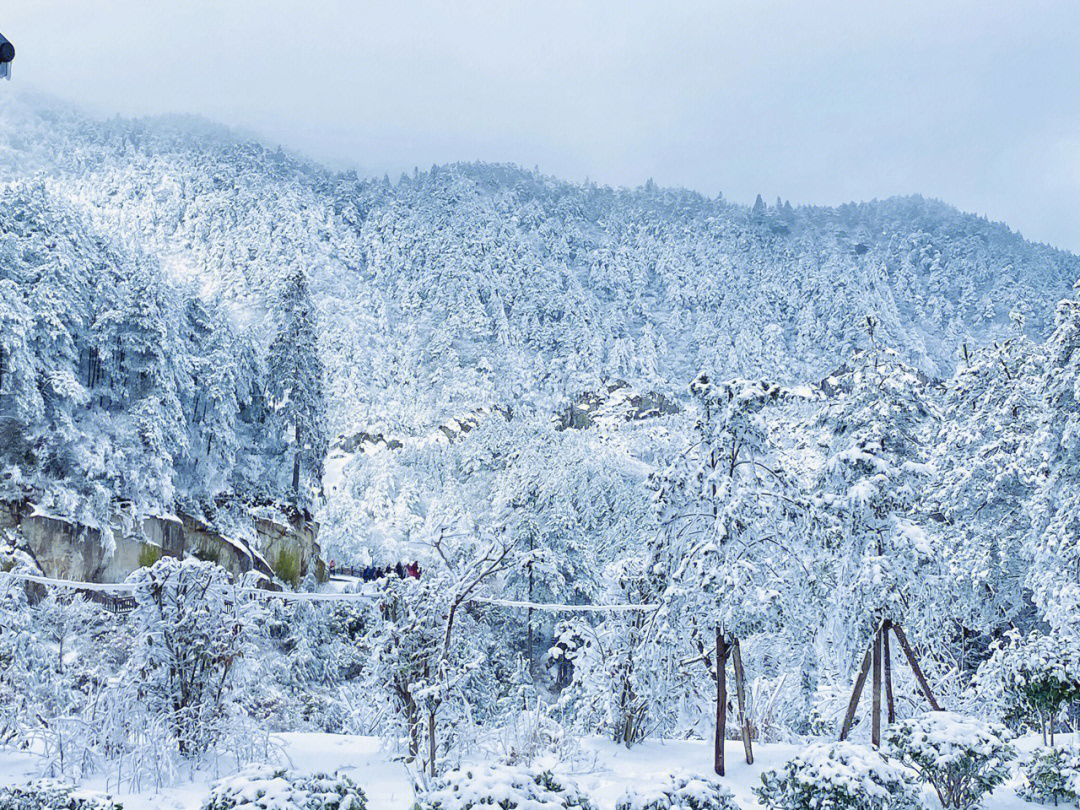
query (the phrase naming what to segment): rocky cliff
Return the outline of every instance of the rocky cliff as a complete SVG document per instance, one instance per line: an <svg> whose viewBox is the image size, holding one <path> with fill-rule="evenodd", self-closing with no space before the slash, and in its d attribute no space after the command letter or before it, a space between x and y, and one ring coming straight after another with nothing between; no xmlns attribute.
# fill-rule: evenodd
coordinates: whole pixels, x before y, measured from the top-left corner
<svg viewBox="0 0 1080 810"><path fill-rule="evenodd" d="M317 524L300 518L288 524L261 518L254 519L255 543L250 543L222 534L200 519L184 514L134 518L117 509L109 538L101 530L41 511L29 502L0 502L0 531L13 531L46 576L92 582L120 582L139 567L153 564L160 556L191 557L217 562L236 577L253 570L270 580L276 578L293 586L310 573L320 580L325 579L325 567L320 555Z"/></svg>

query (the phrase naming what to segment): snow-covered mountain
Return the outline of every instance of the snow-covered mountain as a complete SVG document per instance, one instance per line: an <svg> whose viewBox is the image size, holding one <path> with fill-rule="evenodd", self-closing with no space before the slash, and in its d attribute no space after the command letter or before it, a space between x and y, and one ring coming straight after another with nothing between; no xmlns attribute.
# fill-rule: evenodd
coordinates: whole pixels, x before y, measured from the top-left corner
<svg viewBox="0 0 1080 810"><path fill-rule="evenodd" d="M49 192L84 212L101 234L154 256L175 280L194 282L203 296L220 296L242 325L264 332L265 302L290 266L306 267L319 310L320 338L328 373L331 433L427 427L476 407L515 402L547 406L614 379L679 393L702 368L727 376L767 371L794 380L819 379L858 346L867 313L878 318L880 338L933 377L951 374L961 342L983 345L1004 334L1012 309L1024 311L1032 336L1046 335L1052 306L1080 276L1080 258L1026 241L1006 227L917 196L830 208L756 204L752 209L685 191L648 187L626 190L568 183L511 166L478 164L437 167L387 183L338 174L192 119L100 121L42 102L6 102L0 114L0 165L7 180L45 171Z"/></svg>
<svg viewBox="0 0 1080 810"><path fill-rule="evenodd" d="M1025 240L1007 227L916 196L830 208L756 204L751 208L685 191L647 186L631 190L570 183L507 165L473 164L436 167L390 182L334 172L195 119L98 120L53 101L4 99L0 104L0 177L8 184L0 214L6 260L0 279L22 279L24 303L35 309L29 290L45 256L59 256L69 290L57 292L81 331L99 341L107 318L131 318L140 305L136 295L127 315L108 302L120 265L140 269L141 285L168 287L177 297L153 306L162 322L147 327L178 341L158 361L187 370L162 389L179 404L151 444L194 481L159 488L162 501L195 490L209 498L236 491L271 501L289 487L290 465L191 460L190 448L205 444L208 457L235 446L234 423L244 428L239 445L256 458L282 453L280 429L261 424L259 402L273 398L264 356L281 321L275 305L298 270L305 274L314 306L318 352L325 368L327 436L428 436L455 417L502 408L551 416L588 393L624 380L634 390L683 398L690 380L703 369L718 378L765 374L796 383L821 379L862 344L868 314L876 319L878 339L932 378L950 376L962 342L973 348L1004 336L1013 313L1022 312L1031 337L1047 335L1054 305L1080 276L1080 257ZM92 409L94 376L85 353L100 351L89 343L72 348L71 368L56 368L55 346L36 346L50 356L40 363L75 402ZM232 412L215 427L230 434L226 444L191 433L208 418L194 391L206 385L212 369ZM113 480L96 497L149 498L147 484ZM127 465L140 453L137 425L114 426L111 447L129 447ZM112 406L130 416L133 402L148 400L144 393L115 397ZM181 473L148 467L148 479L169 479ZM223 353L245 369L224 374ZM270 386L260 394L249 382L256 377Z"/></svg>

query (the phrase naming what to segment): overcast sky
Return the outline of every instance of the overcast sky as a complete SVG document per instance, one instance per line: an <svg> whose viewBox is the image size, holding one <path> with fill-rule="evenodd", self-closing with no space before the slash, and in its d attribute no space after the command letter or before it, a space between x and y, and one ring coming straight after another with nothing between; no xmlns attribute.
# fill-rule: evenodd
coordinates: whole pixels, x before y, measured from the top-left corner
<svg viewBox="0 0 1080 810"><path fill-rule="evenodd" d="M189 111L247 129L320 160L382 175L457 160L510 161L570 179L634 186L650 179L748 203L756 196L826 204L919 192L1007 223L1028 237L1080 252L1080 1L919 0L899 2L706 2L577 0L573 2L444 2L306 0L12 0L2 5L0 29L18 48L13 83L56 94L99 113L148 114Z"/></svg>

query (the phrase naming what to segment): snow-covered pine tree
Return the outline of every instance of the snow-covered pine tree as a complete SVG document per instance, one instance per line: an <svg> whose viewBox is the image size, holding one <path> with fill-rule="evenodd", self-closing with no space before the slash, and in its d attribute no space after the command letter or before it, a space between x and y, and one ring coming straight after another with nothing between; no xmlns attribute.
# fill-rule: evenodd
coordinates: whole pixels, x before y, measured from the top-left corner
<svg viewBox="0 0 1080 810"><path fill-rule="evenodd" d="M1040 383L1044 407L1043 419L1033 445L1038 480L1035 496L1031 501L1031 528L1028 543L1032 563L1028 575L1028 585L1045 620L1056 629L1080 634L1080 578L1076 575L1080 561L1080 397L1080 301L1074 298L1059 302L1056 312L1056 328L1046 344L1046 368Z"/></svg>
<svg viewBox="0 0 1080 810"><path fill-rule="evenodd" d="M106 293L109 297L93 325L95 352L100 361L100 370L96 376L94 394L108 418L96 426L111 435L124 454L94 469L94 477L103 478L107 490L117 499L128 499L138 510L171 510L175 496L175 465L187 448L188 434L180 398L188 382L183 372L184 353L177 330L181 312L175 290L165 284L158 268L145 261L131 261L124 266L124 275L118 287ZM80 464L90 464L90 460L77 458Z"/></svg>
<svg viewBox="0 0 1080 810"><path fill-rule="evenodd" d="M0 279L0 498L14 499L21 496L20 483L33 474L36 461L35 438L43 426L45 404L37 384L38 373L37 360L31 346L31 334L34 322L33 312L27 305L18 286L11 279Z"/></svg>
<svg viewBox="0 0 1080 810"><path fill-rule="evenodd" d="M1015 625L1029 626L1033 618L1026 576L1030 565L1028 538L1031 517L1027 507L1037 485L1034 444L1044 418L1043 383L1045 356L1043 348L1024 336L1020 319L1014 336L976 351L964 346L956 374L945 384L941 421L932 435L933 485L928 488L927 512L942 528L937 534L945 584L954 598L938 600L938 615L958 623L958 659L962 668L977 666L986 642L970 652L967 637L972 633L990 634Z"/></svg>
<svg viewBox="0 0 1080 810"><path fill-rule="evenodd" d="M291 490L295 505L306 508L313 504L320 491L322 471L327 445L323 365L318 351L316 313L309 290L306 270L298 265L290 270L284 280L273 308L277 331L269 349L267 368L269 376L269 403L284 446L291 447Z"/></svg>
<svg viewBox="0 0 1080 810"><path fill-rule="evenodd" d="M188 429L188 450L184 458L178 487L185 496L212 498L227 490L240 445L239 422L237 342L220 307L192 295L187 301L184 312L184 358L188 360L187 374L190 380L182 398Z"/></svg>
<svg viewBox="0 0 1080 810"><path fill-rule="evenodd" d="M832 592L822 640L837 661L855 661L869 639L872 652L867 650L840 738L847 736L871 659L874 667L872 737L875 745L880 743L880 701L882 657L887 649L888 629L908 622L919 630L940 624L938 602L942 595L936 574L934 545L925 528L929 477L927 430L938 417L929 394L930 381L888 349L880 348L873 338L874 320L870 319L872 348L861 351L825 382L829 397L816 420L816 428L823 431L827 454L814 483L816 501L831 519L823 541L833 558ZM890 718L893 714L891 686L885 676Z"/></svg>

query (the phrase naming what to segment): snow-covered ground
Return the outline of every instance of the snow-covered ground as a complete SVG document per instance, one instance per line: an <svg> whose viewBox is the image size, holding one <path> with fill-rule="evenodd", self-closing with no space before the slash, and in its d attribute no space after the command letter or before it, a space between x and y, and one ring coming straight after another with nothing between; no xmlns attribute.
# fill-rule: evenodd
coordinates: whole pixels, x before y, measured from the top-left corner
<svg viewBox="0 0 1080 810"><path fill-rule="evenodd" d="M370 810L407 810L412 806L413 793L407 772L400 763L393 762L382 752L379 738L315 733L286 733L274 736L284 749L281 761L273 763L307 772L332 772L340 770L359 784L368 796ZM220 773L203 773L160 791L149 789L136 794L108 790L104 778L89 779L80 786L88 791L108 793L123 804L125 810L197 810L216 778L231 775L224 767ZM29 781L40 776L40 760L30 754L0 748L0 785Z"/></svg>
<svg viewBox="0 0 1080 810"><path fill-rule="evenodd" d="M599 810L613 810L616 800L628 787L647 788L659 783L669 772L678 771L712 777L712 742L649 740L628 750L605 739L592 738L582 742L582 747L596 755L594 769L575 775L578 785L593 799ZM760 807L751 790L760 783L760 773L781 766L800 751L802 746L795 744L759 744L754 746L754 765L746 765L741 741L727 741L725 749L727 773L723 781L733 792L740 807L750 810ZM983 805L988 810L1032 810L1035 806L1020 800L1011 788L1005 787L995 792ZM936 800L929 788L926 797L928 807L936 807Z"/></svg>
<svg viewBox="0 0 1080 810"><path fill-rule="evenodd" d="M574 766L561 766L556 769L573 777L581 789L588 793L599 810L613 810L617 798L628 788L649 788L674 771L704 775L712 775L712 744L700 741L647 741L628 750L601 738L583 739ZM345 735L290 733L279 735L285 755L294 768L305 771L343 771L366 791L370 810L410 810L414 796L406 769L385 755L377 738ZM755 764L745 765L741 742L727 742L728 775L724 780L745 810L759 807L751 792L763 771L779 767L801 749L797 744L755 745ZM129 810L197 810L216 776L207 774L160 791L113 795ZM38 777L39 760L28 754L0 748L0 785L22 782ZM1019 799L1010 787L999 788L982 806L995 810L1031 810L1034 806ZM83 787L88 790L104 792L104 780L89 780ZM937 806L931 792L927 792L928 808ZM1025 740L1019 747L1030 748L1033 741Z"/></svg>

